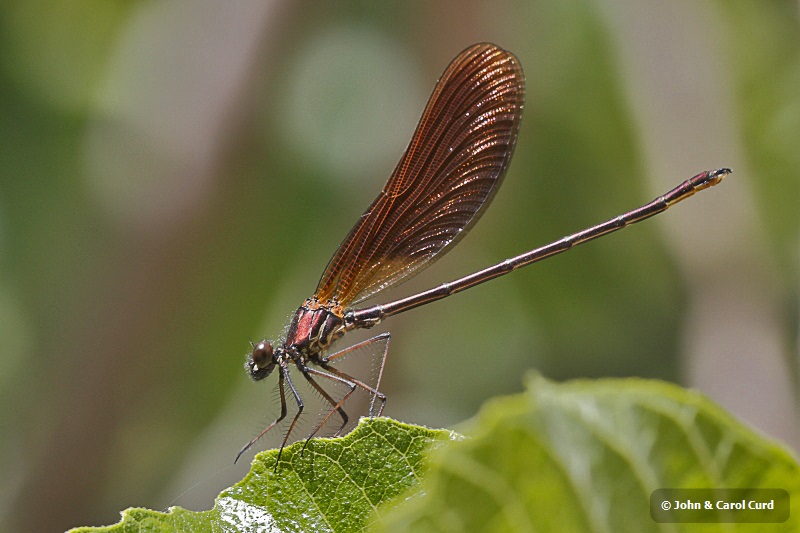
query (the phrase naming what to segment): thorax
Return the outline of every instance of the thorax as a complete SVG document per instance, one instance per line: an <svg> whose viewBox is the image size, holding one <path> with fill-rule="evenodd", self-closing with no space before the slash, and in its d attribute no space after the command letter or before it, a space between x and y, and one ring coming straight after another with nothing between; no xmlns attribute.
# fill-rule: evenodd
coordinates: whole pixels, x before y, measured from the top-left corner
<svg viewBox="0 0 800 533"><path fill-rule="evenodd" d="M288 329L285 345L289 350L295 350L299 353L308 356L315 356L327 350L334 341L344 335L345 331L342 307L334 302L323 304L311 297L305 301L295 313Z"/></svg>

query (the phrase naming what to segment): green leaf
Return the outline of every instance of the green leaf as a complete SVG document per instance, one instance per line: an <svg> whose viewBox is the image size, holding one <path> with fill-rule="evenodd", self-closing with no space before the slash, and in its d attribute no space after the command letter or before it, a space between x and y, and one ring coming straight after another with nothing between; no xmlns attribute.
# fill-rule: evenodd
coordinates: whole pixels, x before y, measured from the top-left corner
<svg viewBox="0 0 800 533"><path fill-rule="evenodd" d="M465 429L470 438L458 438L454 433L407 425L387 419L363 420L351 434L341 438L311 440L303 453L303 441L285 449L276 473L277 450L257 454L247 478L219 495L213 510L198 513L173 507L168 514L136 508L125 511L121 522L108 528L79 528L73 532L338 531L361 531L371 526L380 531L609 531L692 531L696 524L659 524L650 519L649 496L657 488L776 488L788 490L792 504L790 519L782 524L769 524L769 531L800 531L800 466L783 448L755 433L701 395L670 384L637 379L579 381L557 384L533 375L524 394L492 400ZM754 525L703 524L703 531L753 531Z"/></svg>
<svg viewBox="0 0 800 533"><path fill-rule="evenodd" d="M379 505L418 485L420 477L426 468L423 460L429 447L457 437L452 432L407 425L385 418L371 420L363 419L354 431L342 438L310 440L304 452L302 441L285 448L276 472L277 449L261 453L255 457L250 473L240 482L220 494L213 509L201 512L195 512L175 507L166 513L137 508L124 510L121 522L109 527L72 529L73 533L185 532L254 531L304 532L313 531L362 531Z"/></svg>
<svg viewBox="0 0 800 533"><path fill-rule="evenodd" d="M766 525L770 531L800 531L800 466L784 449L751 431L700 394L661 382L632 379L554 383L533 375L524 394L492 400L464 432L472 436L433 452L431 467L422 484L423 497L409 499L387 514L379 529L394 531L560 531L695 531L698 524L659 524L650 519L649 496L656 488L782 488L790 492L791 514L787 523ZM703 531L754 531L757 525L703 524Z"/></svg>

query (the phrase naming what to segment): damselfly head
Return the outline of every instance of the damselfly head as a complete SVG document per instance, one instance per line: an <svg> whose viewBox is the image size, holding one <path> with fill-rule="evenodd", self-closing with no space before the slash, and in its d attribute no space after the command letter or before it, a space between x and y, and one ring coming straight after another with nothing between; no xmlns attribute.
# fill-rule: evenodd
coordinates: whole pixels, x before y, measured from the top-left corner
<svg viewBox="0 0 800 533"><path fill-rule="evenodd" d="M277 355L274 350L272 344L265 340L260 342L253 347L252 353L248 355L245 367L253 380L257 381L265 378L272 372L277 362Z"/></svg>

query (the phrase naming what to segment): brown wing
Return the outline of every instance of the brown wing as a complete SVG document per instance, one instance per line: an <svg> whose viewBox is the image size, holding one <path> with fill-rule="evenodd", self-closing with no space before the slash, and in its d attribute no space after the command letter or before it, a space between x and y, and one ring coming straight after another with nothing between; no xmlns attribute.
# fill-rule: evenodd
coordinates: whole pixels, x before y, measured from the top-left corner
<svg viewBox="0 0 800 533"><path fill-rule="evenodd" d="M348 234L327 266L314 295L323 303L333 299L346 306L408 279L441 256L475 223L498 189L512 155L520 123L524 98L524 76L518 60L514 55L494 45L485 43L471 46L454 59L437 83L409 145L381 193Z"/></svg>

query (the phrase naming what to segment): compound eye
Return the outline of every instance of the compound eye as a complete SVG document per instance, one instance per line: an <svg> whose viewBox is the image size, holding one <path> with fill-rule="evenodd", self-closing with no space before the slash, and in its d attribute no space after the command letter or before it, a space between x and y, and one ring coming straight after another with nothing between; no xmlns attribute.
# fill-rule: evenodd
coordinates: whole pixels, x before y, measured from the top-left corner
<svg viewBox="0 0 800 533"><path fill-rule="evenodd" d="M262 341L254 346L252 354L252 359L255 367L259 369L267 367L272 362L273 350L273 346L268 341Z"/></svg>

